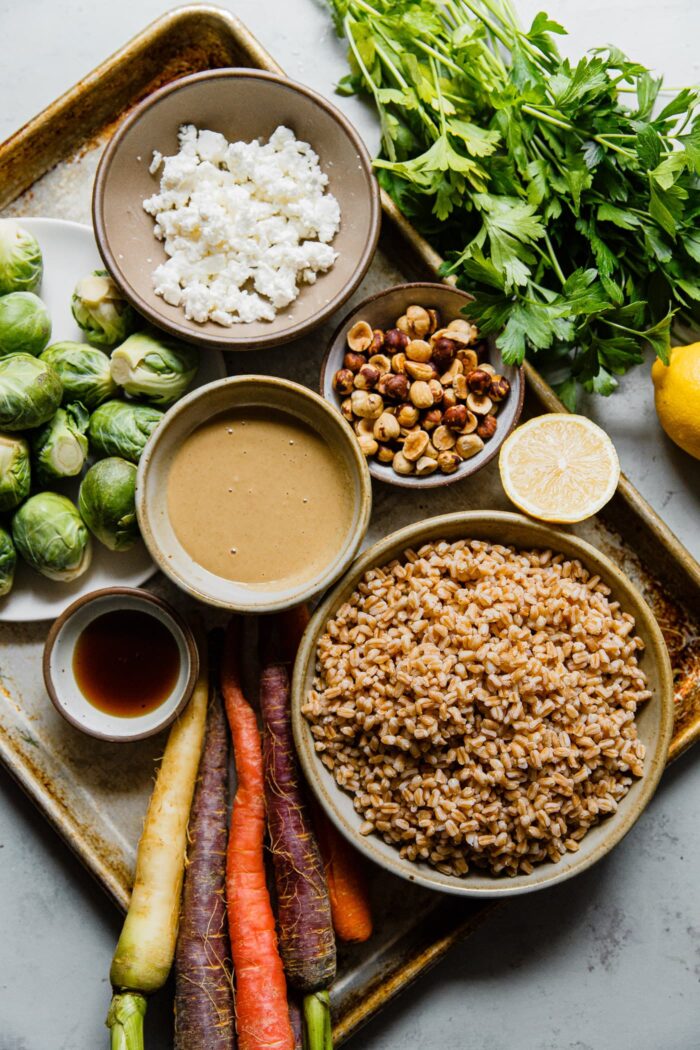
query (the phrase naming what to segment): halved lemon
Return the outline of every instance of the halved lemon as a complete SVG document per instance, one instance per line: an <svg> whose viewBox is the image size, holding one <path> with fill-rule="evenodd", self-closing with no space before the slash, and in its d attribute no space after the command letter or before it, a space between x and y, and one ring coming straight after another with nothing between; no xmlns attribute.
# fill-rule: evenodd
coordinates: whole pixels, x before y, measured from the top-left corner
<svg viewBox="0 0 700 1050"><path fill-rule="evenodd" d="M500 451L499 464L501 479L507 495L520 510L538 519L560 523L574 523L589 517L601 509L615 493L620 473L619 460L611 439L600 427L583 416L560 413L552 413L533 418L515 430L504 443Z"/></svg>

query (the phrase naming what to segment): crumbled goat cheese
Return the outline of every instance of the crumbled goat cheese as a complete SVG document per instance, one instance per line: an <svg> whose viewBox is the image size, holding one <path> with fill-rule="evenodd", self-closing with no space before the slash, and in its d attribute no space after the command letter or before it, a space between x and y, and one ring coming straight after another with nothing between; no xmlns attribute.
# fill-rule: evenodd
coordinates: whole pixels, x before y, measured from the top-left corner
<svg viewBox="0 0 700 1050"><path fill-rule="evenodd" d="M326 189L328 178L320 168L319 159L308 143L297 140L291 130L280 125L267 142L228 142L222 134L184 124L179 131L180 150L176 155L163 157L156 151L149 170L154 174L162 167L159 192L142 202L145 210L155 218L154 231L169 258L153 272L154 291L170 304L183 307L187 319L229 326L241 322L270 321L299 296L299 284L316 282L317 275L330 269L338 255L330 245L341 224L338 201Z"/></svg>

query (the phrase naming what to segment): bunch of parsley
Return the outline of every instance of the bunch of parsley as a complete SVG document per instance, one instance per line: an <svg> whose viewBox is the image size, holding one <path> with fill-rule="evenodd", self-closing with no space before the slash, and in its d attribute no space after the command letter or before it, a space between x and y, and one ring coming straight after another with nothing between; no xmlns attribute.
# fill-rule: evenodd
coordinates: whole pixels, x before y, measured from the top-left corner
<svg viewBox="0 0 700 1050"><path fill-rule="evenodd" d="M574 408L578 385L605 395L616 389L618 376L640 361L645 341L667 361L672 317L677 314L692 325L700 319L700 92L684 88L662 105L663 82L613 47L598 48L573 65L559 53L553 36L566 30L541 12L526 32L520 26L510 0L330 0L337 29L348 39L351 73L337 85L340 93L370 93L380 118L382 146L376 165L380 182L402 210L447 259L442 271L476 296L471 313L485 333L496 333L505 360L519 364L527 354L549 375L566 404Z"/></svg>

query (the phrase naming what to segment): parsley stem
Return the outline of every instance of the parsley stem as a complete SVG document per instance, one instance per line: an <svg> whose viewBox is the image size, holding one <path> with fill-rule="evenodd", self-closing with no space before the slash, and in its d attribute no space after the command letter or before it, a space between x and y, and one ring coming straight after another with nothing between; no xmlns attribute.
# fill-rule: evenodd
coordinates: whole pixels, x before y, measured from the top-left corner
<svg viewBox="0 0 700 1050"><path fill-rule="evenodd" d="M553 248L550 238L546 231L544 234L544 239L553 268L562 285L565 285L566 279Z"/></svg>

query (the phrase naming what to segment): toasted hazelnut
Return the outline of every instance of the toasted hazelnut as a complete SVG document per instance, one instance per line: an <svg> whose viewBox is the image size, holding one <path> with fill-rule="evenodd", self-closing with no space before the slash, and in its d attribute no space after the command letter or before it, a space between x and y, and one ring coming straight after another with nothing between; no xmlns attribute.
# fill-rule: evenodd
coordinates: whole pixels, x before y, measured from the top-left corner
<svg viewBox="0 0 700 1050"><path fill-rule="evenodd" d="M364 364L354 378L354 385L356 389L365 390L372 390L376 386L380 376L379 370L369 364Z"/></svg>
<svg viewBox="0 0 700 1050"><path fill-rule="evenodd" d="M421 421L423 428L427 431L431 431L442 422L442 413L441 408L437 407L428 410L424 415Z"/></svg>
<svg viewBox="0 0 700 1050"><path fill-rule="evenodd" d="M417 305L410 305L406 311L406 316L413 330L414 335L419 339L428 334L430 330L431 320L429 313L425 308Z"/></svg>
<svg viewBox="0 0 700 1050"><path fill-rule="evenodd" d="M374 421L368 418L360 418L355 420L353 429L357 435L374 436L373 433Z"/></svg>
<svg viewBox="0 0 700 1050"><path fill-rule="evenodd" d="M395 450L388 445L384 444L380 444L376 456L377 460L382 463L387 464L392 462L395 455Z"/></svg>
<svg viewBox="0 0 700 1050"><path fill-rule="evenodd" d="M372 339L370 345L367 350L368 354L378 354L383 349L385 337L384 331L380 329L373 329L372 334Z"/></svg>
<svg viewBox="0 0 700 1050"><path fill-rule="evenodd" d="M377 442L372 435L362 434L358 436L358 443L362 452L366 457L370 457L376 453L377 453L379 447Z"/></svg>
<svg viewBox="0 0 700 1050"><path fill-rule="evenodd" d="M346 395L351 393L353 389L353 385L354 377L352 371L346 368L337 371L333 379L333 389L341 395Z"/></svg>
<svg viewBox="0 0 700 1050"><path fill-rule="evenodd" d="M440 380L444 387L452 385L456 376L463 374L464 370L462 362L455 358L449 368L441 375Z"/></svg>
<svg viewBox="0 0 700 1050"><path fill-rule="evenodd" d="M460 347L465 347L469 345L471 341L471 336L463 331L451 329L449 327L439 329L429 338L434 345L439 339L446 338L455 342Z"/></svg>
<svg viewBox="0 0 700 1050"><path fill-rule="evenodd" d="M408 335L398 328L386 330L384 338L384 348L394 353L404 350L410 340Z"/></svg>
<svg viewBox="0 0 700 1050"><path fill-rule="evenodd" d="M364 321L357 321L350 329L347 335L347 344L350 350L357 352L362 352L367 350L370 346L372 342L373 333L372 329L368 323Z"/></svg>
<svg viewBox="0 0 700 1050"><path fill-rule="evenodd" d="M400 375L388 375L388 377L382 377L387 398L392 400L403 401L409 396L410 383L406 375L398 374Z"/></svg>
<svg viewBox="0 0 700 1050"><path fill-rule="evenodd" d="M488 393L492 400L496 402L500 402L506 398L510 391L510 383L504 376L496 375L492 377L490 386Z"/></svg>
<svg viewBox="0 0 700 1050"><path fill-rule="evenodd" d="M487 415L492 406L492 400L486 395L481 395L470 392L467 398L467 406L476 416L483 416Z"/></svg>
<svg viewBox="0 0 700 1050"><path fill-rule="evenodd" d="M378 353L370 357L368 363L377 369L381 375L388 373L391 369L391 361L386 355Z"/></svg>
<svg viewBox="0 0 700 1050"><path fill-rule="evenodd" d="M424 455L436 460L438 455L438 451L433 444L431 440L427 446L425 450Z"/></svg>
<svg viewBox="0 0 700 1050"><path fill-rule="evenodd" d="M391 368L395 374L404 374L406 370L406 356L404 352L400 351L392 356L391 361Z"/></svg>
<svg viewBox="0 0 700 1050"><path fill-rule="evenodd" d="M419 413L418 409L415 405L406 403L399 407L396 418L401 427L410 427L416 425L419 419Z"/></svg>
<svg viewBox="0 0 700 1050"><path fill-rule="evenodd" d="M428 382L429 380L437 377L435 366L431 363L418 362L406 360L406 372L411 379Z"/></svg>
<svg viewBox="0 0 700 1050"><path fill-rule="evenodd" d="M344 355L344 359L343 363L344 367L354 373L359 372L360 368L366 363L366 359L364 355L353 351L349 351Z"/></svg>
<svg viewBox="0 0 700 1050"><path fill-rule="evenodd" d="M421 339L413 339L407 344L405 352L407 358L411 361L425 363L431 360L432 350L430 344Z"/></svg>
<svg viewBox="0 0 700 1050"><path fill-rule="evenodd" d="M413 462L409 461L401 451L395 453L392 462L393 468L398 475L409 475L413 473L415 468Z"/></svg>
<svg viewBox="0 0 700 1050"><path fill-rule="evenodd" d="M463 318L455 318L449 322L447 326L448 330L465 332L471 334L472 326L470 322Z"/></svg>
<svg viewBox="0 0 700 1050"><path fill-rule="evenodd" d="M381 416L373 423L373 434L377 441L383 442L387 442L395 440L399 437L400 431L400 424L395 416L387 412L383 412Z"/></svg>
<svg viewBox="0 0 700 1050"><path fill-rule="evenodd" d="M438 378L430 379L428 384L433 396L433 403L436 405L440 404L443 400L445 390Z"/></svg>
<svg viewBox="0 0 700 1050"><path fill-rule="evenodd" d="M381 415L384 407L383 400L380 395L362 390L355 390L351 396L352 408L354 415L361 418L376 419Z"/></svg>
<svg viewBox="0 0 700 1050"><path fill-rule="evenodd" d="M436 331L440 324L440 316L437 310L431 308L427 308L427 312L429 316L430 320L430 324L429 333L431 335Z"/></svg>
<svg viewBox="0 0 700 1050"><path fill-rule="evenodd" d="M433 404L433 395L427 382L423 381L417 381L411 384L409 395L411 401L416 408L430 408Z"/></svg>
<svg viewBox="0 0 700 1050"><path fill-rule="evenodd" d="M410 320L406 315L403 315L397 319L396 328L403 333L410 337L412 334L412 326Z"/></svg>
<svg viewBox="0 0 700 1050"><path fill-rule="evenodd" d="M480 369L488 374L493 377L497 374L495 369L492 365L487 362L485 362L478 365Z"/></svg>
<svg viewBox="0 0 700 1050"><path fill-rule="evenodd" d="M415 472L417 476L426 476L434 473L438 466L437 459L427 455L423 455L415 464Z"/></svg>
<svg viewBox="0 0 700 1050"><path fill-rule="evenodd" d="M442 406L444 411L445 410L457 404L457 397L453 387L445 387L443 393Z"/></svg>
<svg viewBox="0 0 700 1050"><path fill-rule="evenodd" d="M466 376L463 374L459 374L454 377L452 388L457 399L460 400L466 400L469 393Z"/></svg>
<svg viewBox="0 0 700 1050"><path fill-rule="evenodd" d="M473 350L467 349L462 349L457 352L457 359L462 362L464 373L466 374L472 371L478 367L478 359L476 354Z"/></svg>
<svg viewBox="0 0 700 1050"><path fill-rule="evenodd" d="M442 424L453 430L462 431L463 428L467 421L468 413L466 406L462 404L447 408L442 417Z"/></svg>
<svg viewBox="0 0 700 1050"><path fill-rule="evenodd" d="M488 415L480 421L476 429L477 435L484 440L488 440L495 434L497 427L497 421L495 417L490 415Z"/></svg>
<svg viewBox="0 0 700 1050"><path fill-rule="evenodd" d="M465 460L470 458L483 449L484 443L480 437L475 434L468 434L459 437L455 446L455 450L461 459Z"/></svg>
<svg viewBox="0 0 700 1050"><path fill-rule="evenodd" d="M488 394L491 382L491 376L482 368L478 367L469 373L466 377L467 386L470 392L480 395Z"/></svg>
<svg viewBox="0 0 700 1050"><path fill-rule="evenodd" d="M444 337L441 337L433 342L432 351L432 358L436 366L440 372L446 371L451 365L454 359L458 349L457 345L454 341Z"/></svg>
<svg viewBox="0 0 700 1050"><path fill-rule="evenodd" d="M454 450L447 450L439 453L438 458L438 467L442 473L447 474L453 473L458 469L461 459Z"/></svg>
<svg viewBox="0 0 700 1050"><path fill-rule="evenodd" d="M434 446L438 451L443 451L453 448L456 442L456 437L453 431L445 425L440 425L432 432L431 439Z"/></svg>
<svg viewBox="0 0 700 1050"><path fill-rule="evenodd" d="M351 398L349 397L344 400L341 403L340 409L343 416L347 421L352 422L354 417Z"/></svg>
<svg viewBox="0 0 700 1050"><path fill-rule="evenodd" d="M423 454L429 442L429 436L424 430L420 429L408 434L404 442L403 449L404 456L411 462L416 462Z"/></svg>
<svg viewBox="0 0 700 1050"><path fill-rule="evenodd" d="M461 431L462 434L471 434L476 430L479 420L471 411L467 410L467 419Z"/></svg>

